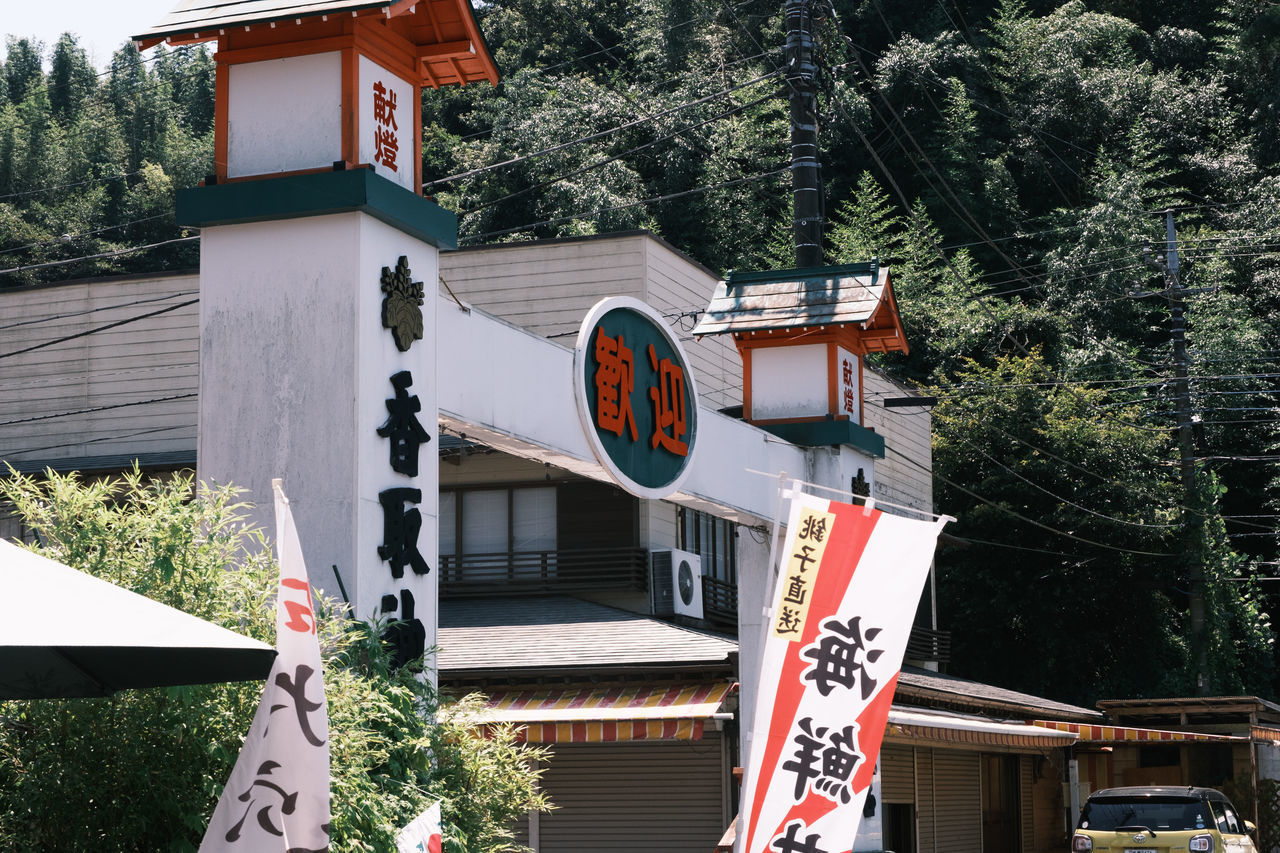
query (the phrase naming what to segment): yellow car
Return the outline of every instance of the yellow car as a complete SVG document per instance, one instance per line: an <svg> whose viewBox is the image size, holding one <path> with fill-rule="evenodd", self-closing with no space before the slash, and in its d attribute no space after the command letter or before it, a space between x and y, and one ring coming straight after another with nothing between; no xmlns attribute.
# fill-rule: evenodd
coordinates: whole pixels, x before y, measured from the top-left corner
<svg viewBox="0 0 1280 853"><path fill-rule="evenodd" d="M1198 787L1151 786L1102 789L1090 795L1083 808L1071 845L1072 853L1168 853L1175 851L1194 853L1258 853L1250 834L1256 830L1253 823L1243 819L1225 796L1215 789Z"/></svg>

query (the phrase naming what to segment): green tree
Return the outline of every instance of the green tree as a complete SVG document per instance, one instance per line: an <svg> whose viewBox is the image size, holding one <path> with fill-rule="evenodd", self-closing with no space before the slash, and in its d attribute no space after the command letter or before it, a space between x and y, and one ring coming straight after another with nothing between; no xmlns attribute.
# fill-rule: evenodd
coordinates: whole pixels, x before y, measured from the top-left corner
<svg viewBox="0 0 1280 853"><path fill-rule="evenodd" d="M94 93L97 82L97 75L84 52L73 35L65 32L54 46L49 77L50 102L54 115L63 122L68 122L77 114L87 98Z"/></svg>
<svg viewBox="0 0 1280 853"><path fill-rule="evenodd" d="M4 70L6 92L11 103L20 105L27 97L30 90L44 80L42 65L44 45L37 40L7 36L6 41L6 58Z"/></svg>
<svg viewBox="0 0 1280 853"><path fill-rule="evenodd" d="M258 700L261 684L247 683L129 691L107 699L0 702L0 848L36 851L95 850L138 851L195 850L236 757ZM351 622L331 600L318 604L329 710L332 775L332 850L369 851L393 849L395 832L437 798L442 800L447 850L475 853L506 848L513 817L548 805L535 788L540 751L519 747L508 730L486 740L468 722L475 702L446 706L411 667L393 671L374 625ZM258 533L244 528L234 490L226 487L193 493L189 478L148 482L136 471L120 480L91 482L52 474L43 482L16 475L0 484L0 490L43 544L40 550L65 563L231 629L273 643L276 570Z"/></svg>

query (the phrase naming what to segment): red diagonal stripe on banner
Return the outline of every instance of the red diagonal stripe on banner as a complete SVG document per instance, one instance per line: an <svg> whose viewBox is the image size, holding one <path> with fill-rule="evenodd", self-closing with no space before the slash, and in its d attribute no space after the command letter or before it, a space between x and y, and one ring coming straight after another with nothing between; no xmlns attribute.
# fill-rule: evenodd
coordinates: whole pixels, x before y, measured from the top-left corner
<svg viewBox="0 0 1280 853"><path fill-rule="evenodd" d="M781 756L805 690L803 674L810 664L798 654L802 649L815 641L824 620L837 611L881 512L876 509L867 514L863 508L831 502L830 510L836 514L816 583L812 591L809 614L801 640L789 644L777 689L761 770L761 779L756 782L747 835L747 850L755 849L760 813L767 793L776 782L774 777L781 764ZM790 555L782 553L781 564L786 565ZM759 689L768 690L772 685L762 684Z"/></svg>
<svg viewBox="0 0 1280 853"><path fill-rule="evenodd" d="M851 782L851 788L855 795L867 789L872 782L877 758L883 738L898 678L898 673L879 690L857 719L858 729L858 745L865 758L856 771ZM838 806L835 801L810 790L804 800L791 808L781 822L770 834L771 838L783 833L790 822L800 818L808 827Z"/></svg>
<svg viewBox="0 0 1280 853"><path fill-rule="evenodd" d="M860 792L870 786L874 775L874 770L885 732L894 694L898 682L899 672L895 672L892 678L885 683L857 719L859 728L858 735L859 746L866 759L855 772L852 787L855 793Z"/></svg>

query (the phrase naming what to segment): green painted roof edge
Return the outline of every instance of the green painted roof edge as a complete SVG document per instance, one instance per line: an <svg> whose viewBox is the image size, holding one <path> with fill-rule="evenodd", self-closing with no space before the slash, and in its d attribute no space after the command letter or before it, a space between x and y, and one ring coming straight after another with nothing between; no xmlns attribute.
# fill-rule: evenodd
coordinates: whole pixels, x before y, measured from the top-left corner
<svg viewBox="0 0 1280 853"><path fill-rule="evenodd" d="M800 268L760 271L740 271L730 270L725 275L725 284L730 287L734 285L834 277L849 275L869 274L876 275L881 267L878 259L868 262L831 266Z"/></svg>
<svg viewBox="0 0 1280 853"><path fill-rule="evenodd" d="M176 198L176 220L178 225L203 227L305 217L356 211L364 212L440 249L456 249L458 243L456 215L367 168L241 181L180 190Z"/></svg>
<svg viewBox="0 0 1280 853"><path fill-rule="evenodd" d="M875 458L885 458L885 439L874 431L848 420L822 420L785 423L758 424L760 428L794 444L810 447L836 445L846 445L866 453Z"/></svg>

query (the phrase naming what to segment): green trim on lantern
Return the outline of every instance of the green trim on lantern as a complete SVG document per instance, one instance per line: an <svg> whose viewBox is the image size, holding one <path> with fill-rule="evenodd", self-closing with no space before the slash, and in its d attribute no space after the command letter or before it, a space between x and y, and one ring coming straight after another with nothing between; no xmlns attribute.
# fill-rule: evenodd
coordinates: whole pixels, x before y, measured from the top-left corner
<svg viewBox="0 0 1280 853"><path fill-rule="evenodd" d="M846 445L876 458L885 458L885 439L872 430L848 420L819 420L799 422L759 424L759 427L793 444L810 447L836 445Z"/></svg>
<svg viewBox="0 0 1280 853"><path fill-rule="evenodd" d="M176 197L176 220L179 225L203 227L305 217L356 211L364 212L439 249L456 249L458 244L456 215L367 168L240 181L181 190Z"/></svg>

